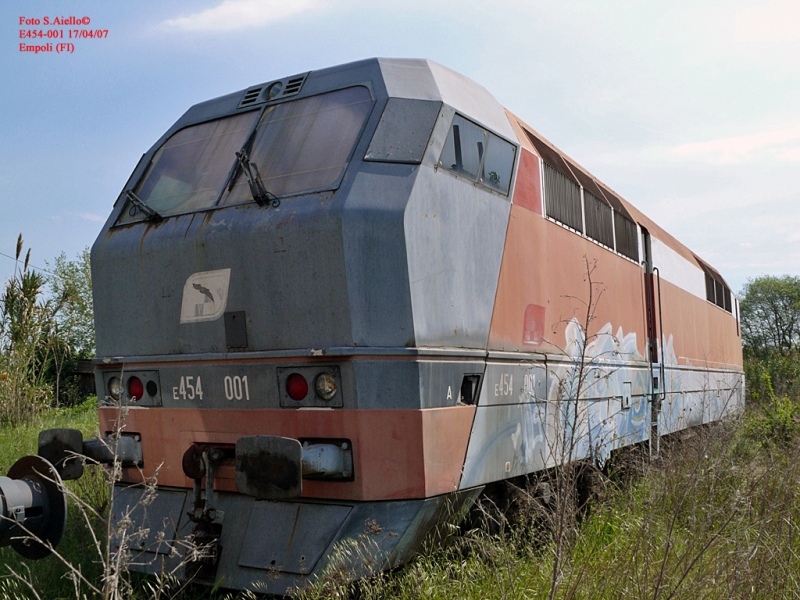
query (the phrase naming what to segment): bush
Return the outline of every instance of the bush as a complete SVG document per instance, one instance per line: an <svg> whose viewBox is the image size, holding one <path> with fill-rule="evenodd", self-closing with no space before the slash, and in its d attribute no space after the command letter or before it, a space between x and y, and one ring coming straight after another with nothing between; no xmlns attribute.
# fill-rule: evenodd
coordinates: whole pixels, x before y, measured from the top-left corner
<svg viewBox="0 0 800 600"><path fill-rule="evenodd" d="M764 447L775 446L781 448L790 447L800 429L798 421L800 414L800 406L797 402L798 395L795 389L800 362L796 353L785 355L772 353L764 358L749 357L745 365L748 393L751 409L744 421L743 430L746 437ZM777 394L776 387L780 390Z"/></svg>
<svg viewBox="0 0 800 600"><path fill-rule="evenodd" d="M46 282L39 273L28 270L29 251L22 269L18 269L6 284L0 302L0 423L17 423L27 420L47 406L53 397L45 375L57 347L54 343L54 316L58 308L55 302L39 300ZM17 248L17 258L22 248L21 236Z"/></svg>
<svg viewBox="0 0 800 600"><path fill-rule="evenodd" d="M751 353L747 353L744 363L744 367L749 401L759 406L762 401L769 402L774 395L800 398L800 352L796 351L784 353L774 351L761 356L756 356Z"/></svg>
<svg viewBox="0 0 800 600"><path fill-rule="evenodd" d="M67 261L63 253L56 260L48 277L29 268L30 248L23 261L19 261L23 247L21 234L18 239L16 257L18 264L13 275L6 283L0 297L0 423L16 424L28 420L46 407L60 404L73 405L83 400L80 384L80 376L75 373L78 360L93 357L94 336L92 316L91 287L88 248L74 261ZM49 286L50 292L46 297L45 291Z"/></svg>

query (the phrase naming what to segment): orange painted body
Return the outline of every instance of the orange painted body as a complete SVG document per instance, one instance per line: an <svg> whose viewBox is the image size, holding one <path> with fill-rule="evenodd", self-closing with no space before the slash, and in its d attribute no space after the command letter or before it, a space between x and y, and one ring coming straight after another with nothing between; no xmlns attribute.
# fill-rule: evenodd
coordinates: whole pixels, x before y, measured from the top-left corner
<svg viewBox="0 0 800 600"><path fill-rule="evenodd" d="M541 175L539 165L539 157L534 154L522 146L521 150L519 168L515 186L515 190L513 199L515 204L531 211L539 215L543 214L542 204L541 179Z"/></svg>
<svg viewBox="0 0 800 600"><path fill-rule="evenodd" d="M587 301L589 291L586 279L586 259L591 265L597 259L597 267L592 276L605 290L600 298L589 331L590 335L607 323L612 323L615 332L621 326L625 334L634 331L643 342L645 328L641 268L634 263L619 257L598 245L526 209L512 205L506 244L500 275L488 347L495 350L558 352L564 343L564 326L575 316L582 325L587 311L581 301ZM525 313L529 304L544 307L543 339L540 344L525 343Z"/></svg>
<svg viewBox="0 0 800 600"><path fill-rule="evenodd" d="M661 301L663 309L663 327L666 337L673 336L673 347L679 365L694 366L706 368L735 368L740 371L743 366L743 356L735 319L726 311L705 300L701 299L662 279L661 284Z"/></svg>
<svg viewBox="0 0 800 600"><path fill-rule="evenodd" d="M251 435L273 435L298 439L308 438L349 439L353 444L354 480L347 482L303 480L303 497L369 501L396 499L425 498L457 490L463 465L475 410L474 405L418 410L291 410L281 409L257 410L133 408L126 413L124 431L139 433L142 438L144 465L142 472L137 469L124 469L123 481L134 482L157 475L159 486L192 487L192 481L182 472L181 459L187 448L198 442L232 447L239 437ZM216 490L236 491L234 464L230 461L221 465L214 482ZM113 431L119 414L116 408L100 408L100 426L103 433Z"/></svg>
<svg viewBox="0 0 800 600"><path fill-rule="evenodd" d="M638 351L647 356L647 339L644 276L641 266L544 217L539 157L527 138L518 119L511 113L507 113L522 145L521 154L489 338L489 350L500 350L560 353L565 343L564 328L574 316L583 327L587 313L585 302L589 300L588 268L594 268L591 279L597 284L592 292L597 305L593 310L588 335L592 335L608 323L616 335L620 327L624 335L636 333ZM657 330L668 340L672 336L673 348L679 364L712 368L733 368L741 370L743 360L736 320L730 313L662 279L660 292L662 316L656 315ZM618 198L636 220L662 242L688 261L696 264L694 254L623 199ZM534 332L530 317L545 321L535 325L542 333Z"/></svg>

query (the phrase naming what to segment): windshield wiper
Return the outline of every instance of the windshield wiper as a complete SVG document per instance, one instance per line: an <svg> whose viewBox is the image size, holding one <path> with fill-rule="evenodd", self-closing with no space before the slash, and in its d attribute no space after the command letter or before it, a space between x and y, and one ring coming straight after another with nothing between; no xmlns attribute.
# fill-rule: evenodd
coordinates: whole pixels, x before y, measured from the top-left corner
<svg viewBox="0 0 800 600"><path fill-rule="evenodd" d="M270 205L276 208L280 205L280 201L275 195L268 191L264 185L256 164L250 160L246 149L244 148L236 154L237 160L242 171L247 179L250 190L254 200L261 206Z"/></svg>
<svg viewBox="0 0 800 600"><path fill-rule="evenodd" d="M238 151L237 154L237 161L228 182L227 189L228 192L232 191L243 169L238 158ZM252 150L252 148L255 138L256 130L254 130L245 143L241 151L245 153L247 157Z"/></svg>
<svg viewBox="0 0 800 600"><path fill-rule="evenodd" d="M127 190L125 193L130 202L139 210L147 215L147 220L152 220L158 222L163 220L163 216L154 209L150 207L131 190Z"/></svg>

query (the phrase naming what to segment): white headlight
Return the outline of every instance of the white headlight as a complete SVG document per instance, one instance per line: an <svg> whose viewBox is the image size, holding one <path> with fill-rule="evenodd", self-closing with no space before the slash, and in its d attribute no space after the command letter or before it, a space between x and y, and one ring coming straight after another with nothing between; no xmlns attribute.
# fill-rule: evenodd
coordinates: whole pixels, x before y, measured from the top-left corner
<svg viewBox="0 0 800 600"><path fill-rule="evenodd" d="M122 384L119 378L115 377L111 377L108 382L108 390L111 396L116 400L120 399L123 391Z"/></svg>
<svg viewBox="0 0 800 600"><path fill-rule="evenodd" d="M337 385L334 376L329 373L323 372L318 375L315 380L315 390L317 395L324 400L329 401L337 394Z"/></svg>

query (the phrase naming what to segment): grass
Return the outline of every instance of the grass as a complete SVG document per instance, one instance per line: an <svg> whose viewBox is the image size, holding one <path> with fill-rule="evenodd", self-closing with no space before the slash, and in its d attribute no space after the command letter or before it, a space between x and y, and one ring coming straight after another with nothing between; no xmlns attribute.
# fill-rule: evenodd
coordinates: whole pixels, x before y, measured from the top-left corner
<svg viewBox="0 0 800 600"><path fill-rule="evenodd" d="M73 407L46 411L34 417L27 423L13 427L4 426L0 428L0 472L5 473L16 460L22 456L36 453L38 436L39 432L43 429L65 427L81 430L85 437L94 435L97 425L97 399L93 397L86 400L83 404Z"/></svg>
<svg viewBox="0 0 800 600"><path fill-rule="evenodd" d="M432 550L402 570L353 585L339 585L324 578L304 596L307 600L356 594L360 598L476 598L548 598L611 598L792 598L800 596L800 452L796 443L779 449L752 437L749 422L762 416L749 414L742 422L720 425L695 432L689 440L667 442L662 461L635 465L641 475L631 479L612 469L609 475L610 492L579 525L559 564L563 565L553 581L554 544L543 543L541 532L529 523L493 537L477 530L452 538L449 544Z"/></svg>
<svg viewBox="0 0 800 600"><path fill-rule="evenodd" d="M71 408L47 410L32 417L23 424L15 427L6 426L0 427L0 473L5 474L15 461L25 455L36 454L38 435L42 429L64 427L80 429L85 437L93 436L97 427L97 404L95 398L91 398L82 404ZM41 561L31 561L20 558L11 548L0 548L0 561L4 566L2 575L7 575L11 569L20 574L31 573L35 585L41 596L52 600L75 597L73 586L64 576L68 569L53 556ZM91 535L86 523L77 517L73 506L69 506L67 525L63 541L58 550L70 563L78 565L89 577L99 579L102 574L102 567L91 559L96 557ZM67 486L92 505L103 511L108 499L108 491L102 475L96 467L89 467L81 480L66 482ZM20 589L12 597L22 597L24 590ZM0 587L0 595L10 596L4 590ZM100 523L94 523L94 527L101 527Z"/></svg>
<svg viewBox="0 0 800 600"><path fill-rule="evenodd" d="M613 462L607 474L607 493L575 527L554 575L555 544L550 543L534 507L520 525L493 536L478 528L452 535L445 544L432 547L402 569L354 584L346 582L333 571L300 596L304 599L357 597L361 600L385 598L564 598L649 598L787 598L800 596L800 446L796 419L787 421L784 396L770 405L750 411L741 421L695 430L686 440L665 439L661 460L652 463L634 451ZM49 427L77 427L90 436L95 426L95 409L89 403L73 409L46 411L35 422L14 429L0 428L0 467L4 473L16 458L35 451L38 430ZM0 558L5 566L23 573L28 565L41 598L76 598L71 582L64 578L65 568L53 558L28 564L8 549L1 549ZM60 551L92 578L102 576L86 526L72 515ZM97 472L87 479L68 483L77 493L99 507L107 500L105 484ZM178 597L196 599L217 597L220 592L194 587ZM18 584L6 584L0 597L32 597ZM144 579L135 579L134 597L149 597ZM769 420L778 420L781 427L772 427Z"/></svg>

